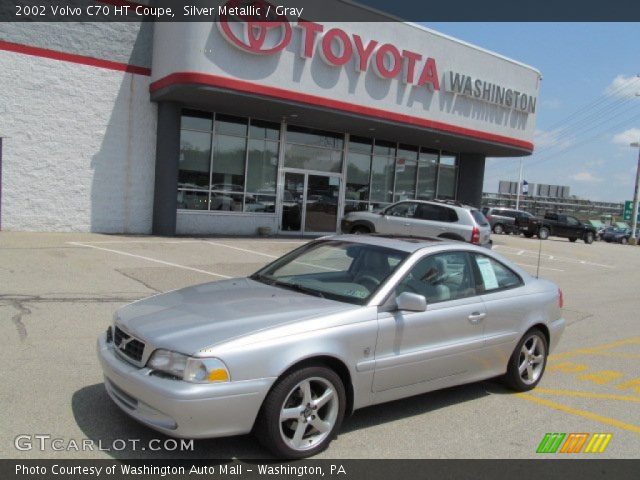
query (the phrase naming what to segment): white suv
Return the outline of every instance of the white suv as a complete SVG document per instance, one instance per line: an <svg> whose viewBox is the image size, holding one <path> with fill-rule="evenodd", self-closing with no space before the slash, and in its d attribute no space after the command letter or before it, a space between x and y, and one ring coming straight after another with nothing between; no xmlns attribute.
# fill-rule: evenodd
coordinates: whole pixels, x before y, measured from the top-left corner
<svg viewBox="0 0 640 480"><path fill-rule="evenodd" d="M351 212L344 216L341 225L342 232L357 234L375 233L424 237L437 237L467 242L491 248L492 243L490 238L491 228L485 216L478 210L472 207L449 201L433 201L407 200L395 203L378 212Z"/></svg>

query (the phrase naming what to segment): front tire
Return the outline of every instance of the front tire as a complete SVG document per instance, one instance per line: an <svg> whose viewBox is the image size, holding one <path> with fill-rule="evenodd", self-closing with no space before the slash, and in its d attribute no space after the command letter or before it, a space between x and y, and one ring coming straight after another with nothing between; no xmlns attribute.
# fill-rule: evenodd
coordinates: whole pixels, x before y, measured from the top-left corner
<svg viewBox="0 0 640 480"><path fill-rule="evenodd" d="M587 233L584 238L584 242L587 244L592 244L594 240L594 234L591 232L587 232Z"/></svg>
<svg viewBox="0 0 640 480"><path fill-rule="evenodd" d="M494 233L499 235L504 233L504 227L500 224L496 224L495 226L494 224L493 231Z"/></svg>
<svg viewBox="0 0 640 480"><path fill-rule="evenodd" d="M546 227L541 227L538 232L538 237L542 240L546 240L549 238L550 232L548 228Z"/></svg>
<svg viewBox="0 0 640 480"><path fill-rule="evenodd" d="M263 404L256 423L255 433L261 444L279 458L297 459L312 456L325 449L334 438L343 420L346 406L346 393L341 379L334 371L326 367L316 366L297 370L280 379L268 394Z"/></svg>
<svg viewBox="0 0 640 480"><path fill-rule="evenodd" d="M620 242L623 246L624 245L628 244L628 239L626 237L622 237Z"/></svg>
<svg viewBox="0 0 640 480"><path fill-rule="evenodd" d="M543 375L547 363L548 347L548 343L544 334L539 330L535 328L528 331L522 338L516 347L510 358L504 380L507 386L516 391L521 392L528 391L536 387Z"/></svg>

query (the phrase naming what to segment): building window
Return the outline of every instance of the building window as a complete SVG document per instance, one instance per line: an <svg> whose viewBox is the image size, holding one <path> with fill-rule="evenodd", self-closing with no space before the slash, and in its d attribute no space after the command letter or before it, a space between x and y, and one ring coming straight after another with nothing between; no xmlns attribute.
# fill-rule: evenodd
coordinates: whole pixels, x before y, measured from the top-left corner
<svg viewBox="0 0 640 480"><path fill-rule="evenodd" d="M350 136L347 149L346 188L344 214L354 211L368 211L380 209L393 202L415 199L428 200L436 198L447 199L455 199L457 184L457 158L455 154L444 153L431 149L374 139L370 139L357 136Z"/></svg>
<svg viewBox="0 0 640 480"><path fill-rule="evenodd" d="M418 161L418 175L417 198L423 200L429 200L435 198L436 194L436 186L439 152L434 150L424 149L424 148L420 150Z"/></svg>
<svg viewBox="0 0 640 480"><path fill-rule="evenodd" d="M284 166L290 168L337 173L342 172L342 159L344 136L340 134L289 125L287 131Z"/></svg>
<svg viewBox="0 0 640 480"><path fill-rule="evenodd" d="M437 198L444 199L455 199L456 195L457 165L457 158L454 154L442 153L440 157L438 172L437 193Z"/></svg>
<svg viewBox="0 0 640 480"><path fill-rule="evenodd" d="M416 191L416 179L418 160L418 148L404 145L400 145L397 150L396 163L395 178L394 201L411 199L415 199Z"/></svg>
<svg viewBox="0 0 640 480"><path fill-rule="evenodd" d="M274 213L280 133L280 124L245 118L184 110L182 115L180 136L181 148L178 181L178 209L242 212Z"/></svg>

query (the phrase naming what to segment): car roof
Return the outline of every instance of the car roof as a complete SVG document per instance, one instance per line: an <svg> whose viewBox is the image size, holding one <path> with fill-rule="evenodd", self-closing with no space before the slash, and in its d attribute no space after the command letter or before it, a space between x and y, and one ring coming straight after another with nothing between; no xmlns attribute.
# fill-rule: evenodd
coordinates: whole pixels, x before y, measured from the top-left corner
<svg viewBox="0 0 640 480"><path fill-rule="evenodd" d="M460 242L446 239L397 235L373 234L358 235L350 234L332 235L320 238L324 240L346 241L356 243L360 243L384 247L407 252L412 253L423 248L443 246L448 244L463 245L469 245L464 242Z"/></svg>

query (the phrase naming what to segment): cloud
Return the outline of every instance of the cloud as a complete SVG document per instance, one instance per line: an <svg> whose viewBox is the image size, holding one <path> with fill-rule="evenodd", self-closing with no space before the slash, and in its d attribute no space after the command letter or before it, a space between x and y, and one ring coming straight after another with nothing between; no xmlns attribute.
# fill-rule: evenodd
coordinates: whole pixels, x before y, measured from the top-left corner
<svg viewBox="0 0 640 480"><path fill-rule="evenodd" d="M600 182L603 180L601 178L594 176L592 173L584 171L586 172L581 172L571 175L570 178L575 181L583 183L595 183Z"/></svg>
<svg viewBox="0 0 640 480"><path fill-rule="evenodd" d="M612 141L616 144L623 147L628 147L631 143L640 141L640 128L632 128L617 134L613 136Z"/></svg>
<svg viewBox="0 0 640 480"><path fill-rule="evenodd" d="M574 138L562 133L561 128L551 131L535 130L534 135L534 143L537 149L543 148L558 147L562 148L571 146L574 142Z"/></svg>
<svg viewBox="0 0 640 480"><path fill-rule="evenodd" d="M635 97L636 93L640 93L640 77L636 76L626 76L622 74L616 76L612 82L607 86L604 92L607 95L619 97Z"/></svg>

